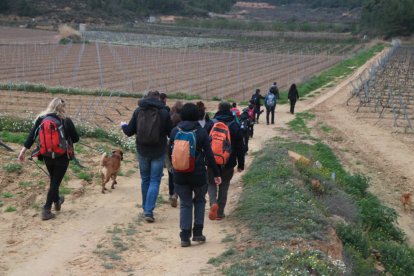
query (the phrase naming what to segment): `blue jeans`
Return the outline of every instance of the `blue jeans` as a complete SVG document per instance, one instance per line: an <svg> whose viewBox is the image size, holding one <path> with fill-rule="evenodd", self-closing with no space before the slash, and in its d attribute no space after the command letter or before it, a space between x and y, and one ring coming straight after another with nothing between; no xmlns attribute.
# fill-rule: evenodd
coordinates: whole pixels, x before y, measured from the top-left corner
<svg viewBox="0 0 414 276"><path fill-rule="evenodd" d="M144 215L153 216L153 211L156 205L157 198L159 193L159 188L162 176L163 176L163 169L164 165L165 155L157 158L148 158L143 156L138 153L138 158L140 170L141 179L142 179L141 185L142 197L142 206L144 211Z"/></svg>

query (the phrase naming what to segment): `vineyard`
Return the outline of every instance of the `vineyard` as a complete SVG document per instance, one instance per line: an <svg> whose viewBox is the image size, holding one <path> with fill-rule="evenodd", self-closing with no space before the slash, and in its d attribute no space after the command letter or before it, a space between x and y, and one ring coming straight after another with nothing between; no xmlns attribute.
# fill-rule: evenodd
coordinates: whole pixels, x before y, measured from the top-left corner
<svg viewBox="0 0 414 276"><path fill-rule="evenodd" d="M226 36L207 37L204 33L189 37L178 36L99 31L88 31L84 37L85 43L64 45L50 42L56 35L51 32L35 33L31 36L29 30L18 30L16 35L10 37L10 42L4 39L0 45L0 83L2 87L0 108L4 114L22 114L26 112L38 112L51 97L42 90L33 89L34 84L40 84L50 92L57 93L53 89L75 88L81 94L91 91L95 91L94 95L65 95L76 102L76 107L71 107L70 114L80 120L92 122L98 125L115 122L131 112L136 107L136 99L132 100L121 96L129 95L138 97L146 91L155 89L170 95L180 93L189 97L207 99L229 99L243 101L249 99L254 89L260 88L265 94L271 83L277 81L280 88L285 89L291 84L305 81L339 62L362 45L349 38L341 37L329 40L325 36L306 39L287 35L273 37L274 33L263 37L255 32L245 37L240 37L237 31ZM3 28L0 31L6 38L11 29ZM19 33L21 37L32 37L33 43L25 39L19 40ZM35 38L37 34L41 38L47 38L44 43Z"/></svg>
<svg viewBox="0 0 414 276"><path fill-rule="evenodd" d="M410 46L401 46L398 42L394 42L394 46L389 51L385 53L375 65L368 69L355 81L351 83L353 88L351 96L348 101L348 104L356 107L356 111L368 118L374 116L381 120L383 124L391 124L397 131L410 132L414 132L414 47Z"/></svg>

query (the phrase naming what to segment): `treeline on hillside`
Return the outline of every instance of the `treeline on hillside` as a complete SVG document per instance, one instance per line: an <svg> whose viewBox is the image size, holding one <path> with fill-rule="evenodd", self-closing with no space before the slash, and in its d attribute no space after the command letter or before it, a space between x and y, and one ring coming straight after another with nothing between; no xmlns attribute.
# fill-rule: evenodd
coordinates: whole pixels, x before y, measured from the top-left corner
<svg viewBox="0 0 414 276"><path fill-rule="evenodd" d="M255 2L266 2L275 5L281 5L298 4L302 4L312 8L339 8L337 7L355 8L362 7L363 3L366 0L252 0Z"/></svg>
<svg viewBox="0 0 414 276"><path fill-rule="evenodd" d="M414 33L414 0L366 0L361 17L361 23L364 29L370 30L372 33L389 37L401 35L407 36Z"/></svg>
<svg viewBox="0 0 414 276"><path fill-rule="evenodd" d="M92 0L80 1L76 0L64 5L69 6L75 10L85 9L92 12L101 11L113 16L121 16L125 14L140 16L146 16L152 14L156 14L193 15L205 15L209 12L223 13L227 11L232 7L236 0ZM56 0L0 0L0 13L15 13L22 16L30 16L41 15L51 11L43 10L38 7L41 2L45 3L49 6L62 6L62 1Z"/></svg>
<svg viewBox="0 0 414 276"><path fill-rule="evenodd" d="M313 8L335 8L342 7L351 9L356 8L362 8L361 21L362 31L387 37L397 36L402 35L406 36L414 33L414 0L252 0L258 2L266 2L275 5L304 4L303 5Z"/></svg>

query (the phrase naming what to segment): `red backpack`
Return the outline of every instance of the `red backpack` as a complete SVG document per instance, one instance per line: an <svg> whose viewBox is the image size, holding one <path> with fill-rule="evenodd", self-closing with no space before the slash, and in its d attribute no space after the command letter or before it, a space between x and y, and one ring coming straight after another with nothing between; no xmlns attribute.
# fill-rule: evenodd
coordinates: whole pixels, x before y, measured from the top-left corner
<svg viewBox="0 0 414 276"><path fill-rule="evenodd" d="M73 149L66 139L65 136L63 121L52 116L46 116L42 121L38 129L39 141L39 150L34 156L40 155L44 157L48 157L53 159L56 157L62 156L67 153L69 160L73 155Z"/></svg>
<svg viewBox="0 0 414 276"><path fill-rule="evenodd" d="M230 156L231 152L231 140L230 131L228 127L225 123L221 122L215 122L211 130L209 135L211 138L211 146L214 156L217 165L222 165L222 166L226 164Z"/></svg>
<svg viewBox="0 0 414 276"><path fill-rule="evenodd" d="M249 108L248 111L249 118L253 121L255 120L255 110L253 108Z"/></svg>

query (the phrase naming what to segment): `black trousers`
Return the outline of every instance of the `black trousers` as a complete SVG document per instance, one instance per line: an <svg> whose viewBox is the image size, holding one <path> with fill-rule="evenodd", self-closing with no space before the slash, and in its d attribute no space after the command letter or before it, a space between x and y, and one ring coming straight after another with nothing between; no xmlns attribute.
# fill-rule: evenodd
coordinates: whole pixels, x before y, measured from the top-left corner
<svg viewBox="0 0 414 276"><path fill-rule="evenodd" d="M255 120L258 124L259 122L259 118L262 112L260 110L260 105L259 107L255 107Z"/></svg>
<svg viewBox="0 0 414 276"><path fill-rule="evenodd" d="M245 152L248 152L248 146L250 131L249 129L244 129L242 133L243 133L243 140L245 148Z"/></svg>
<svg viewBox="0 0 414 276"><path fill-rule="evenodd" d="M274 107L266 107L266 121L268 125L269 123L269 114L271 114L271 123L274 124L274 122L275 108L276 106L272 106Z"/></svg>
<svg viewBox="0 0 414 276"><path fill-rule="evenodd" d="M59 158L55 160L50 159L45 157L45 163L50 176L50 185L45 205L44 204L44 209L51 210L52 204L58 202L60 198L59 195L59 188L65 174L69 165L69 160L66 158Z"/></svg>
<svg viewBox="0 0 414 276"><path fill-rule="evenodd" d="M169 190L169 194L171 197L174 193L174 177L173 173L168 170L168 182Z"/></svg>
<svg viewBox="0 0 414 276"><path fill-rule="evenodd" d="M290 113L293 114L294 114L294 110L296 102L296 100L290 100Z"/></svg>

